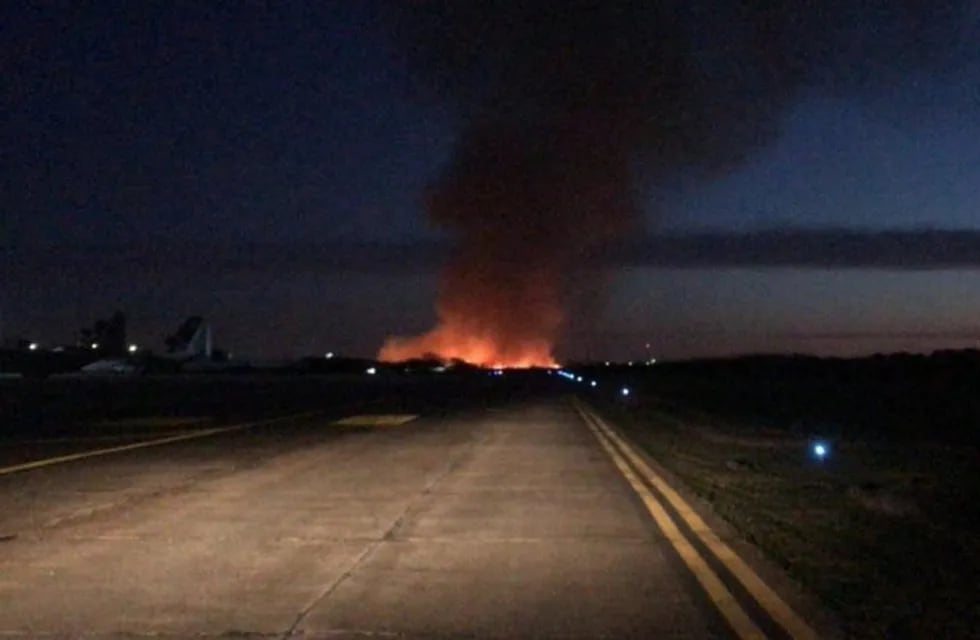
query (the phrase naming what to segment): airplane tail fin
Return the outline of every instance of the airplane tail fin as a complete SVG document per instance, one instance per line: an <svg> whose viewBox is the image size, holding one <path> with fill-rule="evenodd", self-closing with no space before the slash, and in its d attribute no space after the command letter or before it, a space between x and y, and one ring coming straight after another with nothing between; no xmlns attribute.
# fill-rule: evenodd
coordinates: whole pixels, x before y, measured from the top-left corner
<svg viewBox="0 0 980 640"><path fill-rule="evenodd" d="M212 341L210 325L200 316L191 316L185 320L175 333L166 339L168 354L173 357L186 358L202 358L210 359L212 355Z"/></svg>

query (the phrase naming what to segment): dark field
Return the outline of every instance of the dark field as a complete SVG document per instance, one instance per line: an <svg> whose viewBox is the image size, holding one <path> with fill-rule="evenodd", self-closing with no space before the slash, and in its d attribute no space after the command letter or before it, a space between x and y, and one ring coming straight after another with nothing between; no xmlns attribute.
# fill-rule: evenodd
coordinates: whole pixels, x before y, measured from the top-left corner
<svg viewBox="0 0 980 640"><path fill-rule="evenodd" d="M376 409L421 409L428 407L448 409L469 404L500 401L511 396L548 387L550 380L542 374L517 374L496 378L483 373L455 375L402 375L381 373L377 376L357 375L319 376L315 375L265 374L216 375L198 374L125 377L101 376L0 380L0 437L23 433L76 433L88 425L115 420L151 417L202 417L223 422L307 411L333 410L340 406L350 409L369 404Z"/></svg>
<svg viewBox="0 0 980 640"><path fill-rule="evenodd" d="M375 375L309 375L271 374L124 376L76 376L0 380L0 466L79 451L114 446L152 438L164 437L190 430L315 411L327 418L356 412L438 414L512 401L556 388L556 384L542 373L514 374L495 378L484 373L400 375L386 372Z"/></svg>
<svg viewBox="0 0 980 640"><path fill-rule="evenodd" d="M979 637L980 621L976 607L976 576L980 575L980 451L980 359L973 353L844 361L797 358L764 358L658 366L625 376L636 390L629 400L605 405L634 438L732 525L839 615L850 638ZM812 443L825 440L832 453L821 463L812 455Z"/></svg>
<svg viewBox="0 0 980 640"><path fill-rule="evenodd" d="M902 355L846 360L799 357L763 357L673 364L655 368L643 379L671 406L712 412L783 431L843 438L867 437L894 440L980 445L980 351L939 352L931 356Z"/></svg>

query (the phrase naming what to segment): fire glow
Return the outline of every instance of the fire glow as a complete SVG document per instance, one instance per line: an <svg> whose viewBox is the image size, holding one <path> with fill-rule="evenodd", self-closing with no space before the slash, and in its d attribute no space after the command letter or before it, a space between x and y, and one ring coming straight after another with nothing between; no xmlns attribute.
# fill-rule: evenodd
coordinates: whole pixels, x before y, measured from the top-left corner
<svg viewBox="0 0 980 640"><path fill-rule="evenodd" d="M502 341L478 330L470 331L464 322L444 321L428 333L417 337L408 338L396 337L388 339L380 351L379 360L395 362L418 358L434 358L444 362L461 361L480 367L494 369L525 368L553 368L559 366L551 354L551 344L545 340L531 339L512 341Z"/></svg>

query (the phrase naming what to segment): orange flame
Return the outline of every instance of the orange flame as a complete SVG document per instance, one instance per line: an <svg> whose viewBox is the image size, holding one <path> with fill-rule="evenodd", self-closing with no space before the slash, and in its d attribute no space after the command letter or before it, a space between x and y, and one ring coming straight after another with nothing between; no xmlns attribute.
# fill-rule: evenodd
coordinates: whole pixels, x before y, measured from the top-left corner
<svg viewBox="0 0 980 640"><path fill-rule="evenodd" d="M456 360L484 368L530 368L534 367L553 368L559 366L552 355L550 340L529 338L502 345L490 336L469 330L461 323L444 321L427 333L416 337L394 337L387 339L379 354L379 359L388 362L397 362L418 358L434 357L445 362Z"/></svg>
<svg viewBox="0 0 980 640"><path fill-rule="evenodd" d="M486 257L478 251L469 251L460 259L450 264L444 273L437 310L439 321L433 329L419 336L387 338L377 357L382 361L396 362L419 358L433 358L448 362L456 360L484 368L507 368L558 367L552 350L563 319L559 290L560 278L552 265L527 265L520 274L511 273L516 267L494 256Z"/></svg>

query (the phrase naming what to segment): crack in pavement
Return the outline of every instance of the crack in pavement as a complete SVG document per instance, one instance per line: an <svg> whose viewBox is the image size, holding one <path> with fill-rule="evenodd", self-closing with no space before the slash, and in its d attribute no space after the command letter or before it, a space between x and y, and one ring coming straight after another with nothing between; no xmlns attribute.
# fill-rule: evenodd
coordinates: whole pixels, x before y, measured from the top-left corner
<svg viewBox="0 0 980 640"><path fill-rule="evenodd" d="M443 471L429 482L407 505L380 537L368 544L364 549L337 578L328 584L301 610L294 621L281 637L284 640L298 635L299 627L313 609L328 599L344 581L348 578L384 543L395 539L395 533L409 517L417 511L420 502L433 493L434 488L460 467L479 445L488 438L485 434L471 439L463 451L450 462Z"/></svg>

